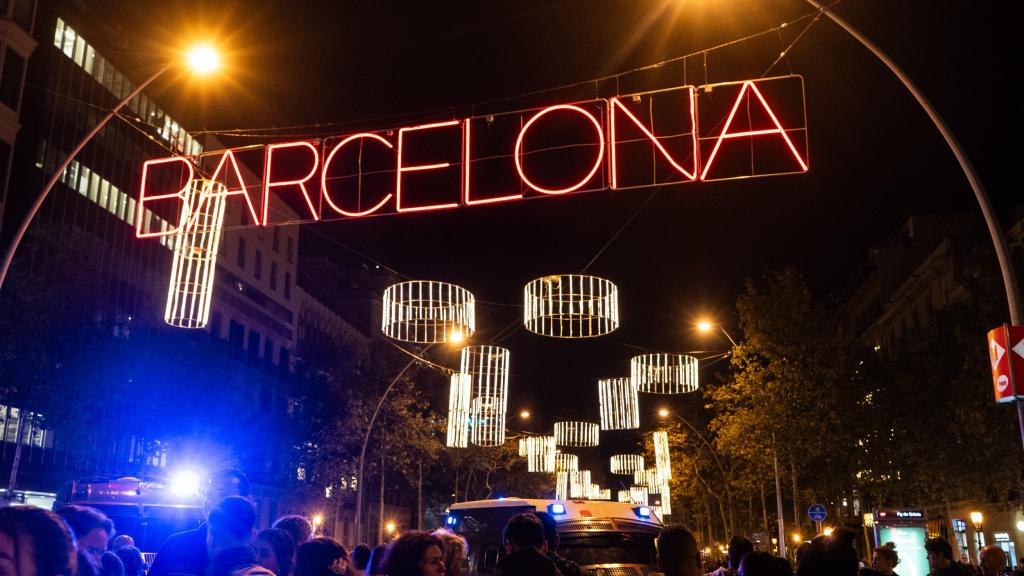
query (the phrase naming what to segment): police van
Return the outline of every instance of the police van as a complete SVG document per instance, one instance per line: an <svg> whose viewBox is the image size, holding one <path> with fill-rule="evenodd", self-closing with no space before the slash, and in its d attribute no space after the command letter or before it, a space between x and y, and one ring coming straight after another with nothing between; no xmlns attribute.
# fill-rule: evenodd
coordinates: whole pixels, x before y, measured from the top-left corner
<svg viewBox="0 0 1024 576"><path fill-rule="evenodd" d="M183 485L178 477L166 482L160 480L131 477L94 477L67 482L57 495L53 506L55 510L69 503L92 507L104 513L113 521L118 535L126 534L133 538L136 546L141 550L149 562L170 535L198 527L204 521L201 497L198 488L198 478Z"/></svg>
<svg viewBox="0 0 1024 576"><path fill-rule="evenodd" d="M482 500L451 504L446 522L448 528L466 539L469 545L469 576L486 576L494 573L496 564L505 554L501 536L506 523L515 514L526 512L548 512L556 520L560 543L558 553L582 566L593 576L643 576L657 572L656 563L655 539L664 525L651 507L609 501L503 498L495 500Z"/></svg>

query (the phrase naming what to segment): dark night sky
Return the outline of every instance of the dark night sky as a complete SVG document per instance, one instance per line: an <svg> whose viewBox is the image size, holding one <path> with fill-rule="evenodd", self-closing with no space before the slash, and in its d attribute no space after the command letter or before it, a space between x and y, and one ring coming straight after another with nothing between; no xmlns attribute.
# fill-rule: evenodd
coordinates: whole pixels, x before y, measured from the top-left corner
<svg viewBox="0 0 1024 576"><path fill-rule="evenodd" d="M766 269L794 266L805 272L818 294L836 294L866 258L869 246L882 240L910 213L978 212L971 192L954 159L922 111L882 64L831 21L817 21L772 74L799 73L806 79L812 171L802 175L670 187L662 190L589 270L614 280L622 291L622 329L601 341L554 341L519 331L503 343L513 351L511 407L529 406L539 413L596 418L595 378L625 375L635 346L672 351L724 348L724 341L701 342L689 327L703 313L735 326L733 305L746 277L759 277ZM759 32L812 10L799 0L614 0L418 2L223 1L219 3L147 0L116 6L109 18L148 32L138 52L170 43L192 28L219 29L228 33L234 66L232 83L207 87L202 96L163 85L168 108L193 121L185 125L224 129L357 121L383 116L417 114L585 80L682 55ZM517 305L524 282L541 275L579 271L653 192L647 189L592 194L458 210L312 225L303 237L304 251L325 254L343 251L334 242L348 245L409 276L456 282L486 301ZM1010 169L1021 108L1009 83L1019 66L1020 38L1004 13L983 2L923 0L845 0L834 9L892 55L929 96L962 141L1000 209L1006 213L1021 185L1020 172ZM781 32L708 55L710 82L757 78L804 26L803 22ZM520 310L505 306L484 306L479 311L480 343L509 323ZM361 127L383 128L404 123L401 119L361 122ZM690 81L701 74L699 59L689 62ZM556 93L550 104L568 100Z"/></svg>

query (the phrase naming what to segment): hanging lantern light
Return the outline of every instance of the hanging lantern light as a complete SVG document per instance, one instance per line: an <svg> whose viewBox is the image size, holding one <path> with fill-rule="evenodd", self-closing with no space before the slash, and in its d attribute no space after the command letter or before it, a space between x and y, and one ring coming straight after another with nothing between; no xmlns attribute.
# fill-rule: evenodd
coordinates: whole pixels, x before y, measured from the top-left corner
<svg viewBox="0 0 1024 576"><path fill-rule="evenodd" d="M598 446L599 427L597 423L578 421L566 421L554 423L554 434L557 445L561 446L578 447L593 447Z"/></svg>
<svg viewBox="0 0 1024 576"><path fill-rule="evenodd" d="M475 299L472 293L458 286L443 282L414 280L394 284L383 291L382 330L385 335L396 340L418 343L440 343L452 341L458 342L471 336L475 330Z"/></svg>
<svg viewBox="0 0 1024 576"><path fill-rule="evenodd" d="M672 478L671 464L669 448L668 433L665 431L655 431L653 434L653 440L656 463L656 469L658 477L661 481L656 483L662 483Z"/></svg>
<svg viewBox="0 0 1024 576"><path fill-rule="evenodd" d="M471 402L471 415L470 440L474 445L489 447L499 446L503 444L505 439L505 414L500 398L488 396L474 398Z"/></svg>
<svg viewBox="0 0 1024 576"><path fill-rule="evenodd" d="M555 462L556 451L555 444L555 440L553 436L527 437L527 450L528 472L537 472L552 473L556 471Z"/></svg>
<svg viewBox="0 0 1024 576"><path fill-rule="evenodd" d="M632 503L631 494L630 490L626 489L620 489L617 493L617 501L625 503Z"/></svg>
<svg viewBox="0 0 1024 576"><path fill-rule="evenodd" d="M575 471L579 469L578 456L573 454L563 453L556 453L556 471L561 472L566 471Z"/></svg>
<svg viewBox="0 0 1024 576"><path fill-rule="evenodd" d="M667 482L667 479L661 478L656 468L649 468L634 472L634 484L647 486L650 494L657 494L658 487L662 484Z"/></svg>
<svg viewBox="0 0 1024 576"><path fill-rule="evenodd" d="M630 378L615 378L613 379L602 379L598 381L600 407L601 425L601 430L619 430L639 428L639 408L637 390Z"/></svg>
<svg viewBox="0 0 1024 576"><path fill-rule="evenodd" d="M592 276L568 274L547 276L530 281L524 288L524 325L529 331L545 336L561 338L589 338L608 334L619 326L617 287L611 281Z"/></svg>
<svg viewBox="0 0 1024 576"><path fill-rule="evenodd" d="M587 498L591 484L591 471L587 470L568 471L569 493L570 498Z"/></svg>
<svg viewBox="0 0 1024 576"><path fill-rule="evenodd" d="M667 354L657 353L636 356L632 358L630 364L632 381L637 390L641 392L664 394L677 394L693 392L698 389L698 360L692 356L681 354Z"/></svg>
<svg viewBox="0 0 1024 576"><path fill-rule="evenodd" d="M646 486L631 486L629 490L630 500L633 504L647 506L649 498L648 494L648 490Z"/></svg>
<svg viewBox="0 0 1024 576"><path fill-rule="evenodd" d="M569 472L561 471L556 473L556 500L567 500L569 497Z"/></svg>
<svg viewBox="0 0 1024 576"><path fill-rule="evenodd" d="M451 375L448 420L448 425L446 445L452 447L465 448L468 444L469 430L471 414L471 379L467 374L456 373Z"/></svg>
<svg viewBox="0 0 1024 576"><path fill-rule="evenodd" d="M662 513L659 515L670 515L672 514L670 493L668 484L666 483L659 488Z"/></svg>
<svg viewBox="0 0 1024 576"><path fill-rule="evenodd" d="M174 239L174 250L165 310L165 322L172 326L184 328L205 328L208 323L215 271L225 210L226 188L224 184L207 180L195 179L185 191L179 223Z"/></svg>
<svg viewBox="0 0 1024 576"><path fill-rule="evenodd" d="M642 455L632 454L620 454L611 456L610 463L610 469L612 474L628 475L632 475L638 470L642 471L644 468L644 459Z"/></svg>

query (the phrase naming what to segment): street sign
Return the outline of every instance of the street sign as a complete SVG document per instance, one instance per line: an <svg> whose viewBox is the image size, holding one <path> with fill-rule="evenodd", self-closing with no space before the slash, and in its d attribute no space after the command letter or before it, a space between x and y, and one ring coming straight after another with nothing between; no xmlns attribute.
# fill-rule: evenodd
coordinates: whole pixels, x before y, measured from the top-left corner
<svg viewBox="0 0 1024 576"><path fill-rule="evenodd" d="M807 513L811 520L815 522L822 522L826 519L827 515L826 508L821 504L815 504L811 505L808 509Z"/></svg>
<svg viewBox="0 0 1024 576"><path fill-rule="evenodd" d="M995 399L997 403L1003 403L1012 402L1018 399L1024 399L1024 389L1018 390L1015 375L1024 374L1024 327L1004 325L988 332L988 346L993 380Z"/></svg>

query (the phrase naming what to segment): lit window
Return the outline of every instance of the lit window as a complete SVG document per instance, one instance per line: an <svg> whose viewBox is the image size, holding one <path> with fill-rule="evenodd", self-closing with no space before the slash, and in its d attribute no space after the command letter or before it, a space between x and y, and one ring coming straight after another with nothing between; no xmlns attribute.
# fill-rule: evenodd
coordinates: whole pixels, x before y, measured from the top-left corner
<svg viewBox="0 0 1024 576"><path fill-rule="evenodd" d="M65 23L61 18L57 18L57 21L55 29L54 41L54 46L59 49L62 47L62 44L65 27Z"/></svg>
<svg viewBox="0 0 1024 576"><path fill-rule="evenodd" d="M66 26L63 42L63 51L67 57L71 57L73 56L76 37L74 30L70 26Z"/></svg>

